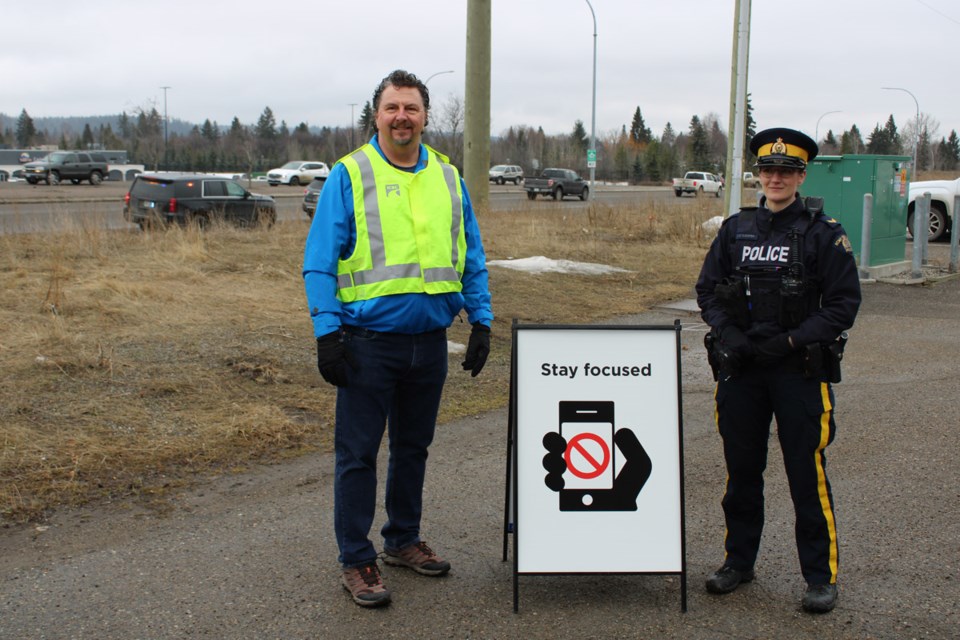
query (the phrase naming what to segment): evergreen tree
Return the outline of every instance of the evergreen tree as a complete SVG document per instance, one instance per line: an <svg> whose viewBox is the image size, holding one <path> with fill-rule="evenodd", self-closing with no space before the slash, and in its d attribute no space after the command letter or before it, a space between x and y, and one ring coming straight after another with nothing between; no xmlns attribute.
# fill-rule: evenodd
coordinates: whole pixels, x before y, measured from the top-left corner
<svg viewBox="0 0 960 640"><path fill-rule="evenodd" d="M690 140L687 146L686 158L688 163L688 167L692 169L704 170L711 166L710 159L710 152L709 137L698 116L694 115L691 119L689 127L689 134Z"/></svg>
<svg viewBox="0 0 960 640"><path fill-rule="evenodd" d="M628 152L625 144L617 144L614 154L614 169L615 177L619 180L628 180L630 176L630 161Z"/></svg>
<svg viewBox="0 0 960 640"><path fill-rule="evenodd" d="M892 115L890 115L886 123L882 128L878 123L868 138L867 152L873 154L900 154L902 151L902 144Z"/></svg>
<svg viewBox="0 0 960 640"><path fill-rule="evenodd" d="M823 143L820 147L819 152L820 155L835 155L839 150L839 143L831 129L827 133Z"/></svg>
<svg viewBox="0 0 960 640"><path fill-rule="evenodd" d="M640 152L635 155L631 168L630 180L635 184L639 184L645 180L646 176L644 169L644 153Z"/></svg>
<svg viewBox="0 0 960 640"><path fill-rule="evenodd" d="M258 139L265 141L272 141L276 139L278 134L276 121L273 113L268 105L262 113L257 122L255 128L255 134Z"/></svg>
<svg viewBox="0 0 960 640"><path fill-rule="evenodd" d="M133 137L133 131L129 116L124 112L122 112L118 119L118 125L120 132L120 136L127 141Z"/></svg>
<svg viewBox="0 0 960 640"><path fill-rule="evenodd" d="M661 152L664 148L659 141L653 139L647 146L643 153L643 166L648 180L655 183L662 181L661 166Z"/></svg>
<svg viewBox="0 0 960 640"><path fill-rule="evenodd" d="M899 154L903 152L902 142L892 115L891 113L884 128L885 134L888 144L888 151L885 153L894 154Z"/></svg>
<svg viewBox="0 0 960 640"><path fill-rule="evenodd" d="M361 132L363 141L368 141L376 130L376 115L374 110L370 101L367 101L361 111L359 119L357 124Z"/></svg>
<svg viewBox="0 0 960 640"><path fill-rule="evenodd" d="M917 150L917 171L923 170L927 170L931 168L931 163L932 147L927 127L924 126L920 133Z"/></svg>
<svg viewBox="0 0 960 640"><path fill-rule="evenodd" d="M951 130L950 134L947 140L947 153L946 157L950 162L949 170L955 170L960 163L960 142L956 130Z"/></svg>
<svg viewBox="0 0 960 640"><path fill-rule="evenodd" d="M638 105L633 116L632 122L629 134L629 138L634 144L643 145L649 143L652 137L652 131L646 126Z"/></svg>
<svg viewBox="0 0 960 640"><path fill-rule="evenodd" d="M854 124L849 131L844 132L841 137L840 152L842 155L857 154L863 153L865 146L858 127Z"/></svg>
<svg viewBox="0 0 960 640"><path fill-rule="evenodd" d="M17 121L16 136L17 144L19 148L27 148L33 144L37 133L34 122L25 109L23 109Z"/></svg>
<svg viewBox="0 0 960 640"><path fill-rule="evenodd" d="M750 143L756 134L756 123L753 114L753 109L751 99L751 94L747 92L746 99L746 110L744 134L743 156L744 166L752 166L756 163L756 158L750 149Z"/></svg>
<svg viewBox="0 0 960 640"><path fill-rule="evenodd" d="M662 144L672 147L676 141L676 134L670 122L668 121L665 126L663 133L660 140Z"/></svg>
<svg viewBox="0 0 960 640"><path fill-rule="evenodd" d="M572 145L577 149L583 152L584 156L589 146L589 140L582 121L580 120L576 120L570 138Z"/></svg>
<svg viewBox="0 0 960 640"><path fill-rule="evenodd" d="M94 144L94 138L92 130L89 123L85 123L81 138L82 142L81 148L86 149L91 149Z"/></svg>
<svg viewBox="0 0 960 640"><path fill-rule="evenodd" d="M200 132L201 137L208 142L215 143L219 140L220 133L218 128L215 123L210 121L209 119L206 119L201 127Z"/></svg>

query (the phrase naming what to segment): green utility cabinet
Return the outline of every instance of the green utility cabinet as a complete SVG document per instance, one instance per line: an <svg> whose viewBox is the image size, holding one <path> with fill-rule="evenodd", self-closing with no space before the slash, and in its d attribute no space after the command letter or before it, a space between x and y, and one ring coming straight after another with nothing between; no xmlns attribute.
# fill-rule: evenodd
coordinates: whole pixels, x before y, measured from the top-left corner
<svg viewBox="0 0 960 640"><path fill-rule="evenodd" d="M818 156L807 165L807 176L799 191L804 196L818 196L824 198L824 212L840 221L846 231L858 260L861 253L863 233L863 203L865 194L871 194L873 198L869 258L871 263L860 267L874 267L904 262L906 249L906 227L909 181L912 177L912 159L907 156L879 155L845 155L841 156Z"/></svg>

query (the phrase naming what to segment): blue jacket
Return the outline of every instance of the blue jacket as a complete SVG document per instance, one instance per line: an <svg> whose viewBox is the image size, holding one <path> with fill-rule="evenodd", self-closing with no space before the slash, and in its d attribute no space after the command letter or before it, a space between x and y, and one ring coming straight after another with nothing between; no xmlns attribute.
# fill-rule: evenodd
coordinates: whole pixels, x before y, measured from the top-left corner
<svg viewBox="0 0 960 640"><path fill-rule="evenodd" d="M342 325L360 326L375 331L413 334L449 327L461 310L466 309L468 322L489 325L493 320L485 255L477 222L467 190L461 179L467 252L462 282L462 292L433 295L422 293L392 295L361 301L342 303L336 298L338 260L350 255L356 242L352 187L348 173L340 162L331 171L322 190L305 246L303 272L307 300L316 338L337 330ZM426 149L421 144L419 162L412 170L416 173L424 168L427 157ZM385 157L374 134L371 144Z"/></svg>

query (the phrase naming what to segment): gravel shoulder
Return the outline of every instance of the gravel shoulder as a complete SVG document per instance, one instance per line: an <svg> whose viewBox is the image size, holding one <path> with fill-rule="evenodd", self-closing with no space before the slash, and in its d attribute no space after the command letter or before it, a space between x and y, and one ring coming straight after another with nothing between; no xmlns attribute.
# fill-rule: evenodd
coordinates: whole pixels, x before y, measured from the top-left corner
<svg viewBox="0 0 960 640"><path fill-rule="evenodd" d="M793 544L792 513L775 436L767 474L767 522L756 581L723 598L704 592L703 577L721 561L723 528L719 503L725 479L719 441L712 422L712 382L706 370L699 317L681 310L661 308L624 320L638 324L684 324L682 339L688 613L681 613L679 579L665 576L521 576L519 614L512 613L512 562L501 562L507 417L506 409L441 425L430 455L424 537L454 564L449 577L432 580L392 566L383 571L395 601L385 610L367 611L354 606L339 584L332 527L332 455L319 454L216 478L174 495L160 512L133 501L59 512L41 526L0 528L0 638L302 638L364 636L387 638L812 638L954 638L960 625L960 556L957 535L960 475L957 423L956 365L960 351L960 280L950 279L931 286L865 285L865 301L848 347L843 383L837 386L838 439L827 452L838 509L841 550L841 601L833 614L814 618L799 611L802 585Z"/></svg>

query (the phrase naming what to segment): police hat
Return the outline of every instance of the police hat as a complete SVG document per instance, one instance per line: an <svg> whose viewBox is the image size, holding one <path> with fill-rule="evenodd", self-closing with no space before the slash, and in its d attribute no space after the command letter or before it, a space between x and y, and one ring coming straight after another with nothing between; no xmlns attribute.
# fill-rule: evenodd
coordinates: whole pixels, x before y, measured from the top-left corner
<svg viewBox="0 0 960 640"><path fill-rule="evenodd" d="M758 132L751 141L750 150L757 158L756 167L773 166L791 167L803 170L808 162L815 158L818 152L818 146L814 140L799 131L787 128L772 128Z"/></svg>

